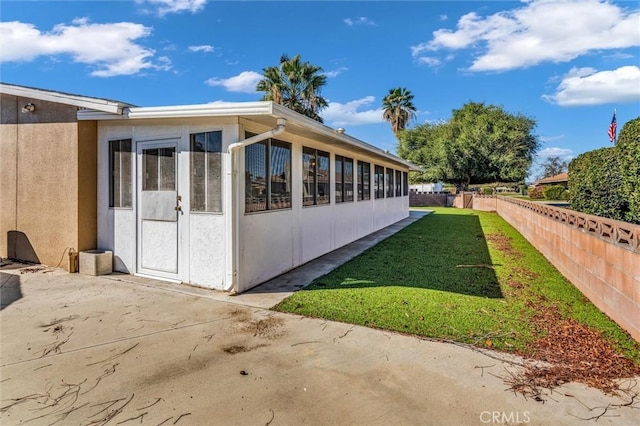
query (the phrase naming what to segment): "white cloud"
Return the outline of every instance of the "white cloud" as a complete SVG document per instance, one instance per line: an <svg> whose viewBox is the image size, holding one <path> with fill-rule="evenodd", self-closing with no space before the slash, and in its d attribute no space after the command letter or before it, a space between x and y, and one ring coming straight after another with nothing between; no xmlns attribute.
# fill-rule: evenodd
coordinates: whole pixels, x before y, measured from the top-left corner
<svg viewBox="0 0 640 426"><path fill-rule="evenodd" d="M239 75L225 79L214 77L205 81L206 84L210 86L222 86L226 90L230 92L255 93L257 83L263 78L262 74L252 71L242 71Z"/></svg>
<svg viewBox="0 0 640 426"><path fill-rule="evenodd" d="M612 49L622 49L640 46L640 32L638 32L639 10L628 10L602 0L535 0L523 2L525 6L484 17L472 12L460 17L456 30L440 29L434 32L432 40L411 47L413 56L417 59L427 52L472 48L481 50L469 69L473 71L501 71L532 66L544 62L565 62L591 52Z"/></svg>
<svg viewBox="0 0 640 426"><path fill-rule="evenodd" d="M375 26L376 24L375 22L366 17L358 17L356 18L346 18L342 21L345 22L348 26L361 25L371 25Z"/></svg>
<svg viewBox="0 0 640 426"><path fill-rule="evenodd" d="M380 123L384 122L383 118L383 112L382 108L360 110L369 106L375 101L375 97L371 96L366 97L345 103L330 102L327 108L322 111L321 115L325 122L335 127L354 125L358 125Z"/></svg>
<svg viewBox="0 0 640 426"><path fill-rule="evenodd" d="M422 56L417 58L417 61L422 64L425 64L432 67L436 67L442 64L441 60L435 57L427 56Z"/></svg>
<svg viewBox="0 0 640 426"><path fill-rule="evenodd" d="M595 105L618 102L640 102L640 66L624 66L614 70L598 71L592 68L573 68L563 78L553 95L544 95L543 99L562 106Z"/></svg>
<svg viewBox="0 0 640 426"><path fill-rule="evenodd" d="M571 149L556 147L550 147L542 150L537 153L538 157L572 157L573 153Z"/></svg>
<svg viewBox="0 0 640 426"><path fill-rule="evenodd" d="M161 17L171 13L179 13L187 11L187 12L196 13L203 9L208 0L136 0L136 3L151 6L154 12Z"/></svg>
<svg viewBox="0 0 640 426"><path fill-rule="evenodd" d="M541 142L550 142L560 140L565 138L564 134L560 134L562 135L548 136L540 136L539 138Z"/></svg>
<svg viewBox="0 0 640 426"><path fill-rule="evenodd" d="M340 67L336 69L331 71L328 71L324 73L328 78L332 78L337 76L343 72L348 70L348 68L344 67Z"/></svg>
<svg viewBox="0 0 640 426"><path fill-rule="evenodd" d="M441 20L439 21L444 21L448 20L448 16L446 14L442 14L443 15L440 15L439 19Z"/></svg>
<svg viewBox="0 0 640 426"><path fill-rule="evenodd" d="M136 40L150 36L152 29L139 24L127 22L99 24L90 23L86 18L80 18L73 21L71 25L58 23L50 32L42 32L32 24L16 21L0 23L0 62L29 62L41 56L55 57L61 55L69 55L74 62L92 65L95 69L90 75L101 77L136 74L145 69L167 70L171 65L166 57L158 63L151 62L156 51L137 44Z"/></svg>
<svg viewBox="0 0 640 426"><path fill-rule="evenodd" d="M210 45L196 45L192 46L188 46L188 50L192 52L202 52L209 53L214 51L216 49L212 46Z"/></svg>

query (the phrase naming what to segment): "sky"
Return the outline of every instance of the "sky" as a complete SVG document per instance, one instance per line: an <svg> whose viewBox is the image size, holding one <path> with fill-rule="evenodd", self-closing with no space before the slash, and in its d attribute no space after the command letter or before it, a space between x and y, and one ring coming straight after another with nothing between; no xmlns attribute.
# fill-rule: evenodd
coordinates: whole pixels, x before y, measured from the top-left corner
<svg viewBox="0 0 640 426"><path fill-rule="evenodd" d="M0 4L0 78L2 82L128 102L138 106L182 105L260 100L263 94L254 90L264 68L278 65L281 55L296 56L322 68L328 81L321 94L330 104L321 114L325 124L395 154L397 142L389 124L382 119L382 98L394 87L405 87L413 93L417 115L410 125L451 119L452 111L471 101L500 106L509 113L529 116L538 122L534 132L542 143L535 164L553 155L569 160L586 151L612 146L607 133L615 109L619 132L625 122L640 116L640 4L636 1L567 0L489 1L233 1L181 0L57 1L3 0ZM540 168L534 165L529 178L534 179Z"/></svg>

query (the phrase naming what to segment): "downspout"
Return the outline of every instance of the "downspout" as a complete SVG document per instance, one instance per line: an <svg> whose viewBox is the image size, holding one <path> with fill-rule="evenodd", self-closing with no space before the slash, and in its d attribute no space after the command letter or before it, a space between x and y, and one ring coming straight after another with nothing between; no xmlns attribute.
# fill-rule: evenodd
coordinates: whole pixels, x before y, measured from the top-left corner
<svg viewBox="0 0 640 426"><path fill-rule="evenodd" d="M229 145L226 160L225 168L227 175L225 187L225 206L231 206L231 211L226 216L226 229L231 229L231 232L226 233L226 238L227 264L231 266L227 269L225 290L234 293L238 293L239 244L239 239L241 200L238 171L239 167L237 154L235 155L240 148L250 145L281 134L285 131L286 123L286 119L282 118L277 118L277 125L273 129Z"/></svg>

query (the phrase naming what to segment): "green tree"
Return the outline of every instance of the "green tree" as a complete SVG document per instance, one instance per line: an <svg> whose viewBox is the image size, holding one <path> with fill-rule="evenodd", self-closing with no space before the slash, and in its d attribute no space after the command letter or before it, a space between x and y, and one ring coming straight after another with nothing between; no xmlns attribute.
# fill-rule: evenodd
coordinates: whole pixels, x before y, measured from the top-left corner
<svg viewBox="0 0 640 426"><path fill-rule="evenodd" d="M422 123L411 129L398 132L397 136L398 140L397 152L399 156L415 164L420 165L425 171L421 173L413 172L409 175L410 184L436 182L442 180L448 173L447 165L445 161L444 142L446 138L447 124L443 122L434 124L430 123Z"/></svg>
<svg viewBox="0 0 640 426"><path fill-rule="evenodd" d="M399 131L404 130L411 120L415 118L416 114L416 109L412 102L414 96L407 88L398 87L389 90L389 93L382 99L383 107L383 118L391 124L393 132L397 135Z"/></svg>
<svg viewBox="0 0 640 426"><path fill-rule="evenodd" d="M540 179L557 175L568 171L568 162L563 160L557 156L553 156L545 159L540 165L542 168L542 173Z"/></svg>
<svg viewBox="0 0 640 426"><path fill-rule="evenodd" d="M632 223L640 224L640 116L624 124L620 133L615 147L620 163L620 170L623 180L623 186L624 196L628 201L629 209L626 215L625 220Z"/></svg>
<svg viewBox="0 0 640 426"><path fill-rule="evenodd" d="M257 83L256 90L265 93L262 100L273 101L322 123L323 121L319 114L321 110L327 107L329 103L320 95L322 87L326 85L326 75L322 74L323 69L308 62L302 62L300 54L290 58L284 53L280 59L280 65L263 68L263 79Z"/></svg>
<svg viewBox="0 0 640 426"><path fill-rule="evenodd" d="M421 175L419 179L438 180L453 183L460 189L464 190L472 183L478 184L496 182L522 182L526 176L539 145L537 138L532 132L536 124L535 120L520 114L514 115L504 111L501 107L471 102L466 104L460 109L454 111L450 121L436 124L424 124L404 131L399 134L398 155L421 166L427 171Z"/></svg>

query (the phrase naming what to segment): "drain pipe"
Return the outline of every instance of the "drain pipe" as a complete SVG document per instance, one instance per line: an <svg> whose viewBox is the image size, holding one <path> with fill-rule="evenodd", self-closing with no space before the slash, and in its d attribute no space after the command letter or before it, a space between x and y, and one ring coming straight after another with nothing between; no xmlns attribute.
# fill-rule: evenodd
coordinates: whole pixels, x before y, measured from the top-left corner
<svg viewBox="0 0 640 426"><path fill-rule="evenodd" d="M239 234L241 199L238 171L239 168L237 152L240 148L250 145L281 134L285 131L286 123L286 119L282 118L277 118L277 126L266 132L259 134L229 145L225 163L226 174L224 195L225 201L225 206L231 206L230 212L228 207L225 215L226 229L232 231L226 233L226 264L228 265L226 275L226 283L225 290L231 292L232 294L237 293L238 289L239 247Z"/></svg>

